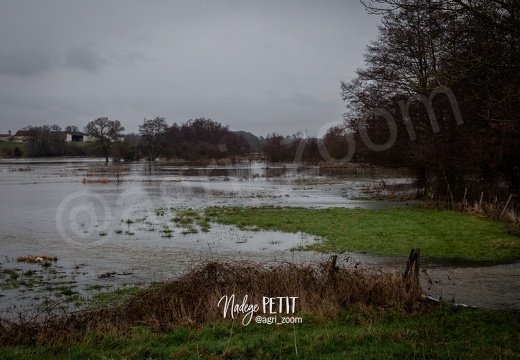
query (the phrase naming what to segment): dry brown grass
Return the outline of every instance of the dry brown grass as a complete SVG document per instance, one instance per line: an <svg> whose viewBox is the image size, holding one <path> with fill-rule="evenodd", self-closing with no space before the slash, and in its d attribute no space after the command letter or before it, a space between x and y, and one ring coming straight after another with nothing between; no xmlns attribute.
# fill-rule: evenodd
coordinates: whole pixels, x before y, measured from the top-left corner
<svg viewBox="0 0 520 360"><path fill-rule="evenodd" d="M114 167L109 167L95 168L89 169L89 170L86 174L86 176L97 176L100 174L104 174L108 173L113 174L130 172L131 168L128 166L112 166ZM83 170L85 169L80 169Z"/></svg>
<svg viewBox="0 0 520 360"><path fill-rule="evenodd" d="M334 266L330 263L300 265L285 263L275 266L264 266L247 262L212 262L196 266L180 279L160 284L134 297L122 304L72 314L41 319L0 320L0 345L66 343L83 339L87 333L104 334L108 332L126 333L136 326L148 326L156 332L182 325L194 326L213 321L223 321L223 307L217 307L222 296L235 294L238 303L248 294L250 304L261 304L262 297L293 296L298 297L297 314L309 313L322 317L334 316L341 308L349 306L367 306L390 307L394 309L410 310L421 305L421 291L416 279L405 279L398 273L354 269Z"/></svg>
<svg viewBox="0 0 520 360"><path fill-rule="evenodd" d="M497 203L486 203L480 204L476 202L471 205L461 205L463 211L471 213L480 215L484 215L495 220L503 221L514 226L520 224L520 212L509 204ZM507 204L510 207L506 207Z"/></svg>
<svg viewBox="0 0 520 360"><path fill-rule="evenodd" d="M48 261L56 261L59 259L55 256L50 256L44 255L34 256L30 255L28 256L21 256L17 257L17 262L37 263L39 262Z"/></svg>
<svg viewBox="0 0 520 360"><path fill-rule="evenodd" d="M513 228L520 226L520 204L518 196L512 195L500 201L495 197L494 201L487 202L483 201L484 193L481 198L479 201L470 202L465 199L460 202L449 202L447 199L434 201L423 201L421 204L422 207L428 208L449 209L477 215L481 215L500 222L506 223L515 234L520 233L520 231Z"/></svg>
<svg viewBox="0 0 520 360"><path fill-rule="evenodd" d="M116 182L116 179L102 178L98 178L90 179L84 178L82 181L83 184L91 184L96 183L105 184L113 182Z"/></svg>

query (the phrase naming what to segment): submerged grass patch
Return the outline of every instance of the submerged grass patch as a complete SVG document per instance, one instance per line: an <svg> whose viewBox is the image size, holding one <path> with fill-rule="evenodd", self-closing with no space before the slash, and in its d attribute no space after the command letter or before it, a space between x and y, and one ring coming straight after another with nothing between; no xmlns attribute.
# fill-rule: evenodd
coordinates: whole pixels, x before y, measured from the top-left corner
<svg viewBox="0 0 520 360"><path fill-rule="evenodd" d="M199 232L199 230L203 232L209 232L210 228L210 218L204 214L204 211L192 209L188 208L189 209L170 209L176 215L170 220L177 225L175 226L184 230L180 231L182 235L194 234Z"/></svg>
<svg viewBox="0 0 520 360"><path fill-rule="evenodd" d="M206 213L213 221L223 224L233 224L243 228L256 226L262 229L289 232L302 232L318 236L325 240L321 243L309 245L306 249L328 252L353 252L383 254L407 254L411 248L421 248L422 256L480 261L514 261L520 259L520 238L507 233L507 229L501 224L492 220L474 215L440 210L409 209L371 210L335 208L323 209L265 207L231 208L207 208Z"/></svg>

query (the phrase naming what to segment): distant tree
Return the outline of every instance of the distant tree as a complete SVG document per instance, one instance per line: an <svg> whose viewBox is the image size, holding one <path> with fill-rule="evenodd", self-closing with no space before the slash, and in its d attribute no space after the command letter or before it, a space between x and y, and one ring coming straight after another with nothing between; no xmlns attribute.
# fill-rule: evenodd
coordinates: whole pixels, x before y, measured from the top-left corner
<svg viewBox="0 0 520 360"><path fill-rule="evenodd" d="M347 156L349 148L349 143L347 138L345 126L338 125L328 129L323 138L323 144L325 148L326 152L332 159L337 160L343 159Z"/></svg>
<svg viewBox="0 0 520 360"><path fill-rule="evenodd" d="M66 155L66 145L64 141L64 134L55 129L57 129L55 125L52 126L46 125L38 127L26 127L27 135L27 145L28 155L32 157L57 156L62 156Z"/></svg>
<svg viewBox="0 0 520 360"><path fill-rule="evenodd" d="M144 119L143 125L139 125L139 132L146 156L149 161L153 161L163 154L167 146L166 137L168 126L164 117L157 117L154 119Z"/></svg>
<svg viewBox="0 0 520 360"><path fill-rule="evenodd" d="M305 148L302 156L302 160L305 161L313 162L317 163L321 161L322 157L319 150L319 143L318 139L314 137L310 137L310 138L305 139Z"/></svg>
<svg viewBox="0 0 520 360"><path fill-rule="evenodd" d="M110 156L112 157L112 161L122 161L120 160L129 161L134 161L139 160L139 154L140 156L139 147L139 141L136 141L134 137L140 137L134 133L129 135L125 135L125 141L121 142L114 143L114 145L110 151Z"/></svg>
<svg viewBox="0 0 520 360"><path fill-rule="evenodd" d="M14 149L13 155L18 158L22 156L23 154L22 150L21 150L17 145Z"/></svg>
<svg viewBox="0 0 520 360"><path fill-rule="evenodd" d="M241 136L248 144L253 150L257 150L262 147L261 146L260 139L252 133L244 131L234 131L234 133Z"/></svg>
<svg viewBox="0 0 520 360"><path fill-rule="evenodd" d="M123 160L128 161L134 161L139 160L140 156L140 151L139 147L141 143L141 139L140 135L133 133L125 135L123 144L124 144Z"/></svg>
<svg viewBox="0 0 520 360"><path fill-rule="evenodd" d="M180 158L180 152L181 136L180 127L176 122L169 127L165 136L167 145L164 151L164 155L168 158Z"/></svg>
<svg viewBox="0 0 520 360"><path fill-rule="evenodd" d="M134 133L124 135L124 141L122 142L115 143L111 150L111 156L113 161L117 161L124 160L125 162L132 161L137 161L140 157L140 153L139 149L141 141L139 135Z"/></svg>
<svg viewBox="0 0 520 360"><path fill-rule="evenodd" d="M169 128L165 135L168 145L164 152L166 156L181 158L187 160L198 160L207 161L213 159L219 159L229 157L233 160L239 155L245 152L249 152L249 146L244 137L229 130L229 127L222 124L211 119L201 118L191 119L180 125L174 124Z"/></svg>
<svg viewBox="0 0 520 360"><path fill-rule="evenodd" d="M232 161L235 161L237 157L241 155L250 151L250 146L247 141L241 134L229 131L219 141L226 147L220 147L219 151L224 155L230 157Z"/></svg>
<svg viewBox="0 0 520 360"><path fill-rule="evenodd" d="M209 118L199 118L195 119L191 119L179 125L176 122L166 129L163 134L165 145L162 155L168 158L176 158L185 160L206 162L224 158L228 158L234 161L239 157L245 155L249 155L251 151L251 143L254 143L256 147L253 151L259 151L264 146L257 137L250 133L242 131L231 131L228 125L224 125ZM145 123L152 120L145 120Z"/></svg>
<svg viewBox="0 0 520 360"><path fill-rule="evenodd" d="M110 152L114 142L118 142L119 138L123 136L122 133L125 129L118 120L110 120L106 117L101 117L88 123L84 130L87 135L91 136L96 140L96 144L101 151L105 157L107 164L109 160Z"/></svg>
<svg viewBox="0 0 520 360"><path fill-rule="evenodd" d="M79 132L79 128L77 126L73 125L70 125L65 127L65 131L69 133L75 132Z"/></svg>
<svg viewBox="0 0 520 360"><path fill-rule="evenodd" d="M277 162L285 160L285 149L284 142L285 138L281 135L277 133L272 133L267 136L265 143L264 151L266 158L269 162Z"/></svg>
<svg viewBox="0 0 520 360"><path fill-rule="evenodd" d="M184 129L188 130L193 140L211 143L212 144L216 144L220 142L223 136L229 132L229 127L224 125L209 118L198 118L194 120L190 118L181 128L181 130Z"/></svg>

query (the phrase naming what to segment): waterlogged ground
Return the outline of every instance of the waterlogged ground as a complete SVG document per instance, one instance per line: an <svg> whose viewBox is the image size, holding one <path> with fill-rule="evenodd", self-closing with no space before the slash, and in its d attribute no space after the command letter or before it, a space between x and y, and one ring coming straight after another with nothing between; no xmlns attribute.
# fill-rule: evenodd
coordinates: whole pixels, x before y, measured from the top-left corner
<svg viewBox="0 0 520 360"><path fill-rule="evenodd" d="M150 167L147 163L109 164L96 160L0 162L0 248L0 310L14 314L27 307L37 305L38 312L85 305L86 298L102 300L104 292L117 290L123 295L135 286L180 275L194 264L210 259L247 260L266 262L289 261L310 261L323 259L323 255L290 250L321 240L305 234L291 234L261 231L213 224L198 211L211 206L248 206L359 207L369 209L410 206L409 202L361 200L368 190L379 192L382 183L396 185L396 196L406 194L410 179L401 173L361 167L341 169L321 169L317 166L300 166L293 164L269 164L259 163L195 165L158 164ZM429 263L421 279L424 289L431 296L474 306L520 309L520 272L518 264L481 267ZM343 254L340 259L349 266L402 267L406 257L382 257L354 254ZM58 260L18 261L29 255L50 255Z"/></svg>

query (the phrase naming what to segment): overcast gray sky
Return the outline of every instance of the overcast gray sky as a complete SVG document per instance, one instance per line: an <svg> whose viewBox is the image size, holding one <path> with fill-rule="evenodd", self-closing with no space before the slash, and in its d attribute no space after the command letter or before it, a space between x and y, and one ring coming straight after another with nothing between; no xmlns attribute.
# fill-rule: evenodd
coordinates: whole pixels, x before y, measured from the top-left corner
<svg viewBox="0 0 520 360"><path fill-rule="evenodd" d="M205 117L229 125L232 130L246 130L264 136L274 131L287 135L300 131L314 135L329 123L340 120L345 108L340 96L340 81L352 78L356 69L362 66L365 46L377 35L378 16L366 14L361 4L355 0L173 0L167 1L107 0L28 0L20 1L0 0L0 132L15 131L26 125L57 124L61 126L75 125L82 129L88 121L104 116L121 121L127 132L136 132L145 117L164 116L168 123L181 123L191 118Z"/></svg>

